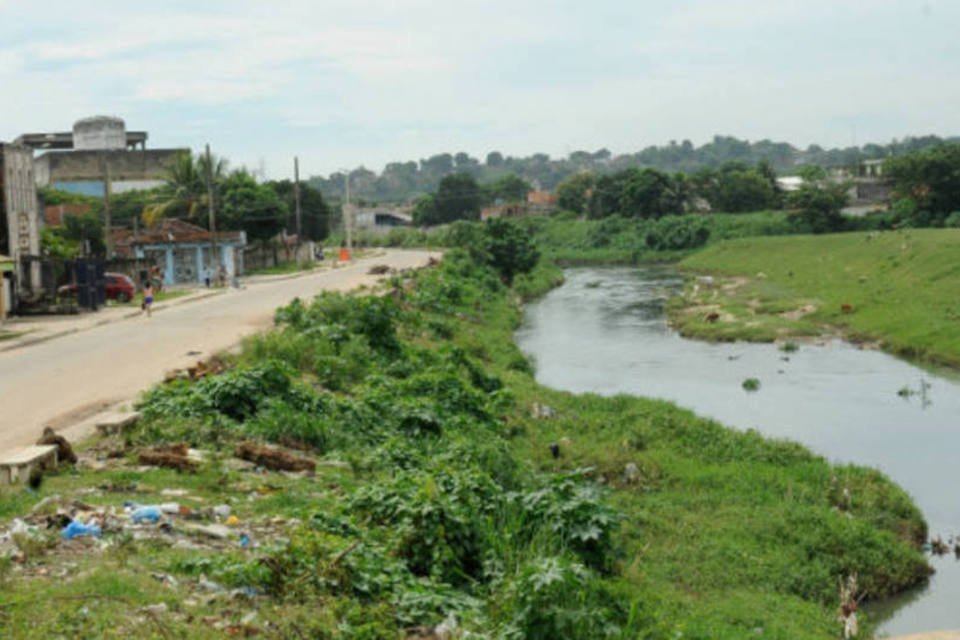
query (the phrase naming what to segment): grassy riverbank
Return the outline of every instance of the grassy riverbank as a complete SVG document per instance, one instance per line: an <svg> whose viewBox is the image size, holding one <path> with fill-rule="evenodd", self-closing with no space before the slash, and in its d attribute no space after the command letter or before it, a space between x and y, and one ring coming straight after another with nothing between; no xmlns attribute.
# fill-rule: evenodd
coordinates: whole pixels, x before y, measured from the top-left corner
<svg viewBox="0 0 960 640"><path fill-rule="evenodd" d="M709 339L769 340L838 332L855 341L877 341L884 349L913 359L960 367L960 262L960 231L925 229L780 238L746 238L714 245L680 262L683 269L720 276L712 283L692 281L684 297L671 305L671 318L683 334ZM711 312L720 316L714 321L707 320Z"/></svg>
<svg viewBox="0 0 960 640"><path fill-rule="evenodd" d="M0 633L5 637L219 637L256 632L262 637L431 638L430 627L452 617L471 638L836 638L837 581L854 572L871 598L892 593L924 580L928 568L917 546L926 535L921 515L903 492L874 470L831 465L798 445L732 430L661 401L564 393L539 386L511 337L521 318L518 298L543 292L555 283L559 272L543 265L508 291L494 274L451 251L439 267L392 280L388 296L324 295L311 304L294 303L277 312L277 330L250 340L225 373L157 387L143 398L144 420L133 433L100 441L86 455L85 469L52 475L35 494L19 487L0 489L0 518L6 523L43 503L31 521L39 526L59 508L104 515L104 541L57 542L57 528L14 536L18 561L0 565ZM237 442L249 439L292 447L317 465L315 475L264 470L232 456ZM138 465L137 448L184 440L204 454L192 474ZM175 500L191 510L166 517L167 525L132 526L118 508L126 499L147 504ZM212 520L218 503L228 504L237 520L220 539L195 528Z"/></svg>
<svg viewBox="0 0 960 640"><path fill-rule="evenodd" d="M552 216L518 218L516 222L528 229L547 258L562 264L629 264L674 261L688 255L705 242L712 243L732 238L767 235L781 235L795 232L788 221L786 212L764 211L753 213L667 216L659 220L613 217L597 220L579 219L572 214L562 213ZM354 242L361 246L421 247L458 247L456 226L466 224L462 222L430 229L398 228L385 233L356 232ZM334 234L326 241L331 246L338 246L343 237Z"/></svg>

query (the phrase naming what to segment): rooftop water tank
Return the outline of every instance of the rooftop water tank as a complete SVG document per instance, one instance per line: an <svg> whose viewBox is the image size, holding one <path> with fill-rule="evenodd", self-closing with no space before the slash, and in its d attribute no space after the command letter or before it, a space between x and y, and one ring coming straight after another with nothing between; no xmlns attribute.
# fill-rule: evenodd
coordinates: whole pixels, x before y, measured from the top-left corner
<svg viewBox="0 0 960 640"><path fill-rule="evenodd" d="M126 149L126 130L124 120L118 117L106 116L96 116L78 120L73 127L73 145L76 150L97 150Z"/></svg>

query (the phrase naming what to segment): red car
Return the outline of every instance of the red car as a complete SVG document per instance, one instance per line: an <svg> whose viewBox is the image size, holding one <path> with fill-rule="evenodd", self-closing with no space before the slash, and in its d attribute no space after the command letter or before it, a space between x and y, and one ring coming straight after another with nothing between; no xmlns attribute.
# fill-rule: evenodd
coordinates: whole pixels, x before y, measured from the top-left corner
<svg viewBox="0 0 960 640"><path fill-rule="evenodd" d="M134 298L136 291L136 287L134 283L126 274L107 272L104 274L105 282L105 295L107 299L114 299L121 303L128 302ZM72 283L58 288L58 295L76 295L78 288L77 283Z"/></svg>

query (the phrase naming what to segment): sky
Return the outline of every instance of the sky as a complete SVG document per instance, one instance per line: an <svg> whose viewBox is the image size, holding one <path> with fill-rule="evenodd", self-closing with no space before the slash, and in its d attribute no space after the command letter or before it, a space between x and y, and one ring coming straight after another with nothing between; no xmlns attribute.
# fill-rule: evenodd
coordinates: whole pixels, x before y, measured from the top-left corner
<svg viewBox="0 0 960 640"><path fill-rule="evenodd" d="M560 158L574 151L607 148L617 154L685 138L702 145L715 134L828 146L884 142L911 135L960 133L960 3L955 0L600 0L572 2L565 0L282 0L124 1L0 0L0 140L11 140L23 132L68 131L76 119L99 114L122 116L131 130L148 130L150 147L211 147L235 166L245 166L272 178L291 177L293 156L299 156L302 177L362 166L378 171L389 161L417 160L437 153L465 151L482 160L490 150L520 157L541 152Z"/></svg>

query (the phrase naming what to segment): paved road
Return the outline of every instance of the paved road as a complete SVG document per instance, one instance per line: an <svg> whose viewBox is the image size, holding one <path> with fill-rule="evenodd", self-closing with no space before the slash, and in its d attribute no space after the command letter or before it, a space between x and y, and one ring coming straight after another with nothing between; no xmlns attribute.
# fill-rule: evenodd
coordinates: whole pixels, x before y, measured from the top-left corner
<svg viewBox="0 0 960 640"><path fill-rule="evenodd" d="M371 264L386 264L398 268L422 266L434 253L423 251L389 251L384 255L367 259L346 267L290 279L254 284L239 290L158 311L150 319L144 316L120 321L42 343L0 353L0 451L34 442L45 425L66 426L106 405L134 399L139 392L158 382L166 371L195 363L197 359L233 347L243 337L271 325L274 309L297 297L308 298L324 290L350 290L362 284L373 284L378 278L366 275Z"/></svg>

